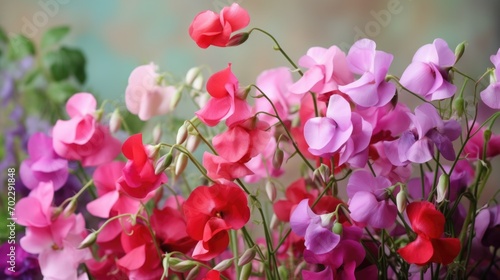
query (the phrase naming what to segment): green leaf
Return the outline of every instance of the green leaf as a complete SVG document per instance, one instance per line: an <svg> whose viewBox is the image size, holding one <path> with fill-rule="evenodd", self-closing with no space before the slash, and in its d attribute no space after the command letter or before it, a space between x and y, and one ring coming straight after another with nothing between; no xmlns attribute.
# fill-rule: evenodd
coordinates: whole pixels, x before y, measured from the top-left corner
<svg viewBox="0 0 500 280"><path fill-rule="evenodd" d="M45 32L44 34L41 41L41 49L43 50L47 50L47 49L61 41L69 32L70 31L69 27L65 26L62 26L58 27L52 28Z"/></svg>
<svg viewBox="0 0 500 280"><path fill-rule="evenodd" d="M75 49L66 47L62 47L61 50L66 56L68 59L70 67L72 73L78 81L82 84L85 82L86 78L86 74L85 70L86 66L86 61L85 57L81 51L79 49Z"/></svg>
<svg viewBox="0 0 500 280"><path fill-rule="evenodd" d="M18 60L24 57L35 54L35 48L33 42L29 39L23 35L19 34L16 35L10 39L9 44L9 48L8 52L9 54L9 58L12 60Z"/></svg>
<svg viewBox="0 0 500 280"><path fill-rule="evenodd" d="M24 86L29 86L34 82L35 82L38 77L41 76L42 72L41 69L37 68L30 70L24 77L22 80L22 84L26 85Z"/></svg>
<svg viewBox="0 0 500 280"><path fill-rule="evenodd" d="M60 82L54 82L48 85L47 92L51 99L56 102L60 104L64 104L67 100L71 96L78 91L71 83L64 81Z"/></svg>
<svg viewBox="0 0 500 280"><path fill-rule="evenodd" d="M46 69L48 69L52 77L56 81L60 81L65 79L69 77L71 73L70 66L67 57L64 52L58 51L52 51L45 54L42 59L43 64Z"/></svg>

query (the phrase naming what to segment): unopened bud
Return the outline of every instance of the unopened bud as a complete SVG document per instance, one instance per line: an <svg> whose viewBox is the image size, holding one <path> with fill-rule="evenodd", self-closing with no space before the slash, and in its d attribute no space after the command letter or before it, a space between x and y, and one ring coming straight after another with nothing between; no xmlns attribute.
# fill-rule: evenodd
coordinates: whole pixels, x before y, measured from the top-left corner
<svg viewBox="0 0 500 280"><path fill-rule="evenodd" d="M71 199L69 203L64 210L64 216L67 217L71 216L75 211L77 207L77 200L75 199Z"/></svg>
<svg viewBox="0 0 500 280"><path fill-rule="evenodd" d="M322 163L313 173L314 177L319 179L320 181L321 182L326 184L329 180L331 175L330 168L326 165Z"/></svg>
<svg viewBox="0 0 500 280"><path fill-rule="evenodd" d="M453 102L452 106L454 111L458 117L462 117L463 114L465 110L465 101L464 99L460 94Z"/></svg>
<svg viewBox="0 0 500 280"><path fill-rule="evenodd" d="M278 147L277 147L272 160L272 164L275 169L280 169L283 162L284 156L284 152Z"/></svg>
<svg viewBox="0 0 500 280"><path fill-rule="evenodd" d="M155 175L157 175L163 172L171 165L173 158L173 156L171 152L169 152L169 153L160 157L156 163L155 171Z"/></svg>
<svg viewBox="0 0 500 280"><path fill-rule="evenodd" d="M486 142L490 141L492 133L493 132L489 129L486 129L484 132L484 141Z"/></svg>
<svg viewBox="0 0 500 280"><path fill-rule="evenodd" d="M184 87L182 86L178 88L172 97L170 104L170 109L173 110L176 108L180 101L182 96L183 89Z"/></svg>
<svg viewBox="0 0 500 280"><path fill-rule="evenodd" d="M246 263L242 268L239 280L248 280L251 275L252 267L252 263Z"/></svg>
<svg viewBox="0 0 500 280"><path fill-rule="evenodd" d="M196 150L199 145L201 141L201 138L197 135L189 135L187 139L186 148L188 151L192 153Z"/></svg>
<svg viewBox="0 0 500 280"><path fill-rule="evenodd" d="M175 176L180 176L180 175L185 169L188 163L188 157L186 154L182 153L177 157L177 158L175 166Z"/></svg>
<svg viewBox="0 0 500 280"><path fill-rule="evenodd" d="M251 262L255 257L256 255L256 250L253 248L249 248L244 252L238 261L237 265L240 266L244 265Z"/></svg>
<svg viewBox="0 0 500 280"><path fill-rule="evenodd" d="M288 269L284 266L282 265L278 267L278 272L280 276L280 279L289 279L289 274Z"/></svg>
<svg viewBox="0 0 500 280"><path fill-rule="evenodd" d="M237 46L243 44L249 37L249 33L247 32L244 32L233 35L232 37L231 37L226 45L227 47L232 46Z"/></svg>
<svg viewBox="0 0 500 280"><path fill-rule="evenodd" d="M277 229L280 223L280 221L277 217L276 214L272 214L274 215L271 218L270 224L270 228L274 230L275 229Z"/></svg>
<svg viewBox="0 0 500 280"><path fill-rule="evenodd" d="M456 59L455 60L455 65L458 62L463 55L465 50L466 44L465 40L464 42L462 42L458 45L457 46L455 50L455 55Z"/></svg>
<svg viewBox="0 0 500 280"><path fill-rule="evenodd" d="M332 228L332 230L335 234L340 235L342 235L343 231L343 227L341 223L335 222Z"/></svg>
<svg viewBox="0 0 500 280"><path fill-rule="evenodd" d="M186 278L184 279L189 280L195 279L198 275L200 271L200 270L199 266L195 266L188 274Z"/></svg>
<svg viewBox="0 0 500 280"><path fill-rule="evenodd" d="M91 246L96 242L97 238L97 232L92 232L79 244L78 249L82 249L87 248Z"/></svg>
<svg viewBox="0 0 500 280"><path fill-rule="evenodd" d="M161 145L145 145L146 151L147 154L149 158L155 158L157 157L159 152L161 148Z"/></svg>
<svg viewBox="0 0 500 280"><path fill-rule="evenodd" d="M400 190L396 196L396 202L397 208L400 213L402 213L405 211L407 204L407 195L406 190L402 189L403 190Z"/></svg>
<svg viewBox="0 0 500 280"><path fill-rule="evenodd" d="M162 125L158 124L153 128L152 134L153 138L153 142L156 144L158 144L160 142L162 135L162 131L161 126Z"/></svg>
<svg viewBox="0 0 500 280"><path fill-rule="evenodd" d="M170 261L170 267L173 271L180 272L186 272L192 269L196 266L196 262L189 260L182 260L179 262L174 261L179 259L173 258L171 258Z"/></svg>
<svg viewBox="0 0 500 280"><path fill-rule="evenodd" d="M270 181L268 181L265 186L266 193L270 201L273 202L275 201L277 194L277 192L276 187L274 183Z"/></svg>
<svg viewBox="0 0 500 280"><path fill-rule="evenodd" d="M201 91L203 87L203 83L204 81L202 76L200 75L198 76L194 79L194 80L192 84L192 88L197 91Z"/></svg>
<svg viewBox="0 0 500 280"><path fill-rule="evenodd" d="M437 195L436 202L440 203L441 202L444 200L447 194L448 189L449 185L449 177L447 174L443 173L440 177L438 181L437 190Z"/></svg>
<svg viewBox="0 0 500 280"><path fill-rule="evenodd" d="M213 269L219 271L223 271L229 269L233 264L233 260L232 258L230 259L226 259L218 263Z"/></svg>
<svg viewBox="0 0 500 280"><path fill-rule="evenodd" d="M187 73L186 72L185 82L187 85L191 85L196 78L200 75L201 71L202 70L198 67L191 67L193 68L189 69Z"/></svg>
<svg viewBox="0 0 500 280"><path fill-rule="evenodd" d="M121 123L121 117L118 109L115 109L112 114L110 118L109 124L110 130L111 133L115 133L120 129Z"/></svg>
<svg viewBox="0 0 500 280"><path fill-rule="evenodd" d="M189 124L185 123L179 127L176 137L176 144L180 145L181 144L185 142L188 136L188 132L186 126Z"/></svg>

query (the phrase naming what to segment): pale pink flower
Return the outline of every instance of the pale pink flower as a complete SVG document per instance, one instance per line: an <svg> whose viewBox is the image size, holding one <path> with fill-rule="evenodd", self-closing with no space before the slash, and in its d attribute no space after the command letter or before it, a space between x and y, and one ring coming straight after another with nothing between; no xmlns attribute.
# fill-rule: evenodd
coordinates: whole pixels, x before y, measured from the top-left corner
<svg viewBox="0 0 500 280"><path fill-rule="evenodd" d="M496 109L500 109L500 81L497 80L500 76L500 48L496 55L491 55L490 59L493 64L495 68L494 73L490 77L491 81L489 86L480 93L480 97L485 104L491 108Z"/></svg>

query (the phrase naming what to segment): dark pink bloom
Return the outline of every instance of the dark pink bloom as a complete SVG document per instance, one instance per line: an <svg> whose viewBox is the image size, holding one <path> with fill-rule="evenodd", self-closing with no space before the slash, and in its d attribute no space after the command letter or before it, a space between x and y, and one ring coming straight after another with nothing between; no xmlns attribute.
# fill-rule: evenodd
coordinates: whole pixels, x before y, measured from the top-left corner
<svg viewBox="0 0 500 280"><path fill-rule="evenodd" d="M471 132L473 135L466 144L463 151L463 155L470 159L481 159L483 155L484 139L484 133L486 128L479 129L479 125L475 124L471 129ZM500 135L493 134L493 132L487 145L486 154L486 158L491 158L496 156L500 154Z"/></svg>
<svg viewBox="0 0 500 280"><path fill-rule="evenodd" d="M202 165L206 168L207 172L207 176L215 180L220 179L232 180L254 174L244 163L236 162L229 161L221 157L205 152L203 155L203 160Z"/></svg>
<svg viewBox="0 0 500 280"><path fill-rule="evenodd" d="M194 19L189 28L189 34L199 47L203 48L207 48L211 45L222 47L226 47L229 42L230 38L232 32L245 28L249 24L250 18L246 10L241 7L236 3L234 3L229 7L224 7L220 13L218 14L212 11L205 11L198 14Z"/></svg>
<svg viewBox="0 0 500 280"><path fill-rule="evenodd" d="M66 104L66 110L71 120L58 120L55 125L52 132L53 140L53 148L58 155L69 160L80 160L83 166L96 166L113 160L120 153L120 142L111 136L109 128L102 125L97 121L94 115L96 112L96 99L89 93L77 93L70 98Z"/></svg>
<svg viewBox="0 0 500 280"><path fill-rule="evenodd" d="M450 97L456 92L456 86L452 84L448 81L448 69L455 64L455 57L454 52L450 49L445 41L438 38L431 44L425 45L418 49L413 58L412 62L406 69L402 75L400 81L402 85L411 91L423 96L427 100L442 100Z"/></svg>

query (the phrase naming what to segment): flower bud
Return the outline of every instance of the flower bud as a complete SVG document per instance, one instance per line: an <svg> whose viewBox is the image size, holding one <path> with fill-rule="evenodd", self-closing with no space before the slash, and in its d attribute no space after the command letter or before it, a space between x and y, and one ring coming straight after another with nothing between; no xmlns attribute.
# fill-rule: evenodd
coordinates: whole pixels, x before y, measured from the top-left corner
<svg viewBox="0 0 500 280"><path fill-rule="evenodd" d="M153 138L153 142L156 144L158 144L160 142L162 135L162 131L161 126L162 125L158 124L153 128L152 134Z"/></svg>
<svg viewBox="0 0 500 280"><path fill-rule="evenodd" d="M175 176L178 177L185 169L188 163L188 157L186 154L182 153L177 157L177 158L175 166Z"/></svg>
<svg viewBox="0 0 500 280"><path fill-rule="evenodd" d="M199 145L201 141L201 138L197 135L189 135L187 139L186 148L189 152L193 153L197 148Z"/></svg>
<svg viewBox="0 0 500 280"><path fill-rule="evenodd" d="M194 79L194 80L192 84L192 88L197 91L201 91L203 87L203 83L204 81L202 76L200 75L198 76Z"/></svg>
<svg viewBox="0 0 500 280"><path fill-rule="evenodd" d="M278 147L277 147L272 160L272 164L275 169L279 169L281 166L283 162L284 156L284 152Z"/></svg>
<svg viewBox="0 0 500 280"><path fill-rule="evenodd" d="M187 280L191 280L196 278L198 275L200 271L200 269L198 265L196 266L190 271L185 279Z"/></svg>
<svg viewBox="0 0 500 280"><path fill-rule="evenodd" d="M396 196L396 200L397 208L400 213L402 213L405 211L407 204L407 194L405 189L402 189Z"/></svg>
<svg viewBox="0 0 500 280"><path fill-rule="evenodd" d="M332 229L333 232L338 235L342 235L343 231L343 227L341 223L335 222Z"/></svg>
<svg viewBox="0 0 500 280"><path fill-rule="evenodd" d="M118 109L115 109L112 114L110 118L109 125L110 131L111 133L115 133L120 129L121 123L121 117Z"/></svg>
<svg viewBox="0 0 500 280"><path fill-rule="evenodd" d="M492 133L493 132L489 129L486 129L484 132L484 141L486 142L490 141Z"/></svg>
<svg viewBox="0 0 500 280"><path fill-rule="evenodd" d="M188 85L192 85L193 81L201 74L201 69L198 67L191 67L193 68L189 69L187 73L186 72L185 83Z"/></svg>
<svg viewBox="0 0 500 280"><path fill-rule="evenodd" d="M171 152L169 152L169 153L160 157L156 163L155 171L155 175L157 175L163 172L171 165L173 158L173 156Z"/></svg>
<svg viewBox="0 0 500 280"><path fill-rule="evenodd" d="M280 223L280 221L277 217L276 214L272 214L274 215L271 218L270 224L270 228L274 230L275 229L277 229Z"/></svg>
<svg viewBox="0 0 500 280"><path fill-rule="evenodd" d="M273 202L275 201L277 195L277 191L274 183L268 180L265 186L266 193L270 201Z"/></svg>
<svg viewBox="0 0 500 280"><path fill-rule="evenodd" d="M98 232L92 232L79 244L78 249L82 249L87 248L91 246L96 242L97 238L97 236Z"/></svg>
<svg viewBox="0 0 500 280"><path fill-rule="evenodd" d="M458 62L463 55L465 50L466 44L465 40L464 42L462 42L458 45L457 46L455 50L455 55L456 59L455 60L455 65Z"/></svg>
<svg viewBox="0 0 500 280"><path fill-rule="evenodd" d="M314 169L313 176L316 178L320 180L320 182L325 184L328 183L331 174L330 169L328 166L322 163L315 171Z"/></svg>
<svg viewBox="0 0 500 280"><path fill-rule="evenodd" d="M249 33L247 32L244 32L233 35L232 37L231 37L226 45L227 47L232 46L237 46L243 44L249 37Z"/></svg>
<svg viewBox="0 0 500 280"><path fill-rule="evenodd" d="M182 260L179 262L174 262L175 258L170 258L170 269L177 272L186 272L192 269L196 266L196 262L195 262L191 260Z"/></svg>
<svg viewBox="0 0 500 280"><path fill-rule="evenodd" d="M454 111L458 117L462 117L465 110L465 101L462 95L459 95L453 102L452 107Z"/></svg>
<svg viewBox="0 0 500 280"><path fill-rule="evenodd" d="M75 211L77 207L77 199L73 198L74 199L71 199L69 203L64 210L64 216L67 217L71 216Z"/></svg>
<svg viewBox="0 0 500 280"><path fill-rule="evenodd" d="M188 136L188 132L186 127L187 125L187 123L184 123L178 130L176 137L176 144L180 145L181 144L186 140Z"/></svg>
<svg viewBox="0 0 500 280"><path fill-rule="evenodd" d="M448 175L443 173L440 177L438 181L437 188L437 195L436 202L440 203L441 202L445 199L448 189L449 185L449 177Z"/></svg>
<svg viewBox="0 0 500 280"><path fill-rule="evenodd" d="M222 271L226 270L232 266L234 261L231 257L231 259L226 259L218 263L213 269L218 271Z"/></svg>
<svg viewBox="0 0 500 280"><path fill-rule="evenodd" d="M252 267L252 263L246 263L242 268L239 280L248 280L251 275Z"/></svg>
<svg viewBox="0 0 500 280"><path fill-rule="evenodd" d="M146 151L149 158L155 158L157 157L159 152L161 148L161 145L145 145Z"/></svg>
<svg viewBox="0 0 500 280"><path fill-rule="evenodd" d="M278 267L278 272L280 276L280 279L289 279L289 274L288 269L284 266L282 265Z"/></svg>
<svg viewBox="0 0 500 280"><path fill-rule="evenodd" d="M248 263L249 263L255 258L256 252L254 248L249 248L244 252L238 261L237 265L240 266L242 266Z"/></svg>
<svg viewBox="0 0 500 280"><path fill-rule="evenodd" d="M173 110L176 108L180 101L182 96L182 94L184 87L182 86L178 88L172 97L171 101L170 102L170 109Z"/></svg>

